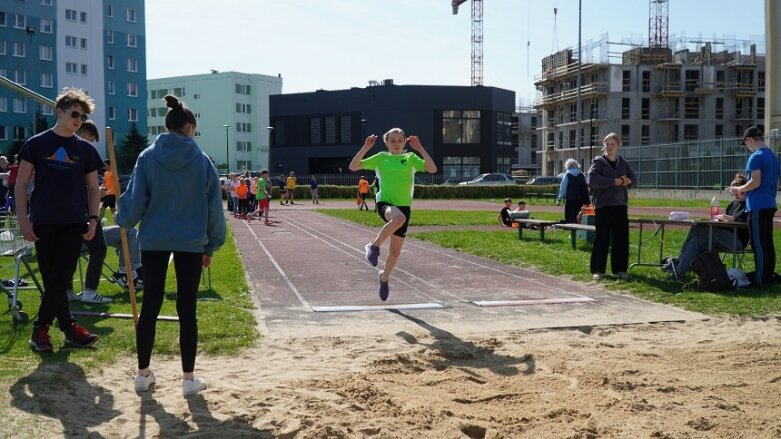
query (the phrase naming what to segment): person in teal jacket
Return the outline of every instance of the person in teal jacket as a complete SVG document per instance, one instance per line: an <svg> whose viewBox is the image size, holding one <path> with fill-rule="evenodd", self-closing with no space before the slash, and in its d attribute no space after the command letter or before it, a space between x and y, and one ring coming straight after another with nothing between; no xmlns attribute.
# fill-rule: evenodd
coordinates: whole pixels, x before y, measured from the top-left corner
<svg viewBox="0 0 781 439"><path fill-rule="evenodd" d="M115 222L126 229L140 223L138 237L144 274L144 299L136 333L139 371L135 378L136 392L147 391L156 379L149 366L155 335L156 321L162 305L169 258L172 252L177 281L176 305L180 323L180 347L183 375L182 387L185 395L193 394L205 388L207 382L193 373L197 348L196 298L202 268L210 265L213 253L225 243L226 233L218 173L209 158L200 149L194 139L197 121L193 113L174 96L168 95L164 98L169 109L165 118L167 132L158 136L152 144L139 155L126 191L119 199ZM181 196L182 188L186 188L188 196Z"/></svg>

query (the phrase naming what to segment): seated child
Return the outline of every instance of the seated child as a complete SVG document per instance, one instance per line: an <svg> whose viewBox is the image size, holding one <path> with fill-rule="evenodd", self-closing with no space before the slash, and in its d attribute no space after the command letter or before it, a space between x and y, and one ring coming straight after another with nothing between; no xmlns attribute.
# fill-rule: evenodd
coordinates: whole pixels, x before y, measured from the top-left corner
<svg viewBox="0 0 781 439"><path fill-rule="evenodd" d="M504 206L501 210L497 217L500 224L504 227L511 227L513 223L511 216L511 212L512 200L509 198L504 198Z"/></svg>

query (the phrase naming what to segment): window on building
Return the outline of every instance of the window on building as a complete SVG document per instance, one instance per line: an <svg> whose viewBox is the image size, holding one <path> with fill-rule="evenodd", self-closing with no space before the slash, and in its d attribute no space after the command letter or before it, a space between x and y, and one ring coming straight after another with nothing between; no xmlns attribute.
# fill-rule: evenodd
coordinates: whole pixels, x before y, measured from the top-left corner
<svg viewBox="0 0 781 439"><path fill-rule="evenodd" d="M336 133L336 117L329 116L324 118L325 136L325 144L335 144L337 136Z"/></svg>
<svg viewBox="0 0 781 439"><path fill-rule="evenodd" d="M684 125L684 141L689 141L698 140L698 126L696 125Z"/></svg>
<svg viewBox="0 0 781 439"><path fill-rule="evenodd" d="M642 74L642 92L650 92L651 90L651 72L649 71L643 71Z"/></svg>
<svg viewBox="0 0 781 439"><path fill-rule="evenodd" d="M685 92L694 92L700 85L700 74L699 70L685 70Z"/></svg>
<svg viewBox="0 0 781 439"><path fill-rule="evenodd" d="M109 44L114 44L114 31L110 30L107 30L106 33L106 43Z"/></svg>
<svg viewBox="0 0 781 439"><path fill-rule="evenodd" d="M235 90L236 94L240 94L249 95L251 94L251 87L250 85L240 84L235 84Z"/></svg>
<svg viewBox="0 0 781 439"><path fill-rule="evenodd" d="M590 102L590 118L593 119L598 119L599 117L599 101L596 99L592 99Z"/></svg>
<svg viewBox="0 0 781 439"><path fill-rule="evenodd" d="M758 71L757 74L757 91L761 93L765 93L766 83L766 72L764 71Z"/></svg>
<svg viewBox="0 0 781 439"><path fill-rule="evenodd" d="M115 93L115 82L113 81L107 81L107 91L109 95L114 95Z"/></svg>
<svg viewBox="0 0 781 439"><path fill-rule="evenodd" d="M53 32L52 27L52 20L44 18L41 18L40 23L40 32L43 33L50 34Z"/></svg>
<svg viewBox="0 0 781 439"><path fill-rule="evenodd" d="M65 19L69 21L76 21L77 19L77 11L72 9L65 9Z"/></svg>
<svg viewBox="0 0 781 439"><path fill-rule="evenodd" d="M339 132L340 136L340 144L350 144L352 141L352 120L350 116L340 116L340 128Z"/></svg>
<svg viewBox="0 0 781 439"><path fill-rule="evenodd" d="M725 71L723 70L717 70L716 73L716 87L719 88L723 88L725 85Z"/></svg>
<svg viewBox="0 0 781 439"><path fill-rule="evenodd" d="M115 111L115 107L111 106L110 105L107 109L108 117L110 120L115 120L116 116Z"/></svg>
<svg viewBox="0 0 781 439"><path fill-rule="evenodd" d="M564 132L560 130L559 135L558 142L558 146L559 148L563 148L564 146Z"/></svg>
<svg viewBox="0 0 781 439"><path fill-rule="evenodd" d="M671 141L674 142L678 142L680 137L679 132L679 126L678 124L674 124L671 129L672 130L671 137Z"/></svg>
<svg viewBox="0 0 781 439"><path fill-rule="evenodd" d="M458 182L474 178L480 174L480 157L452 157L443 157L443 179L453 182Z"/></svg>
<svg viewBox="0 0 781 439"><path fill-rule="evenodd" d="M498 145L511 146L512 144L512 113L499 112L495 114L497 118L496 137L496 142Z"/></svg>
<svg viewBox="0 0 781 439"><path fill-rule="evenodd" d="M51 73L41 73L41 81L40 86L44 88L52 88L53 86L53 74Z"/></svg>
<svg viewBox="0 0 781 439"><path fill-rule="evenodd" d="M43 45L39 46L39 56L40 60L51 61L52 61L53 57L53 50L51 46L48 46Z"/></svg>
<svg viewBox="0 0 781 439"><path fill-rule="evenodd" d="M2 125L0 125L0 140L7 140L7 135L6 126Z"/></svg>
<svg viewBox="0 0 781 439"><path fill-rule="evenodd" d="M763 121L765 117L765 98L761 97L757 97L757 104L756 119L758 119L758 121Z"/></svg>
<svg viewBox="0 0 781 439"><path fill-rule="evenodd" d="M737 98L735 105L735 119L753 119L753 98Z"/></svg>
<svg viewBox="0 0 781 439"><path fill-rule="evenodd" d="M648 145L650 142L650 126L648 125L641 125L641 136L640 141L641 145Z"/></svg>
<svg viewBox="0 0 781 439"><path fill-rule="evenodd" d="M134 58L129 58L127 61L127 71L130 72L137 72L138 70L138 60Z"/></svg>
<svg viewBox="0 0 781 439"><path fill-rule="evenodd" d="M630 138L631 131L630 129L630 125L626 124L622 124L621 127L621 136L622 142L625 146L626 145L631 143Z"/></svg>
<svg viewBox="0 0 781 439"><path fill-rule="evenodd" d="M569 140L568 144L569 148L574 148L576 143L576 131L574 130L569 130Z"/></svg>
<svg viewBox="0 0 781 439"><path fill-rule="evenodd" d="M110 18L113 18L114 14L114 9L112 4L108 4L106 7L106 16Z"/></svg>
<svg viewBox="0 0 781 439"><path fill-rule="evenodd" d="M126 11L126 20L129 22L135 22L136 20L136 15L135 10L131 8L127 8Z"/></svg>
<svg viewBox="0 0 781 439"><path fill-rule="evenodd" d="M550 131L547 135L546 148L549 149L554 149L555 145L555 133L551 132Z"/></svg>
<svg viewBox="0 0 781 439"><path fill-rule="evenodd" d="M87 49L87 39L85 38L80 38L80 48L83 49Z"/></svg>
<svg viewBox="0 0 781 439"><path fill-rule="evenodd" d="M622 113L622 119L630 119L631 114L630 107L631 102L630 98L622 98L622 105L621 109Z"/></svg>
<svg viewBox="0 0 781 439"><path fill-rule="evenodd" d="M724 99L720 97L717 97L715 103L715 118L718 119L723 119L724 115Z"/></svg>
<svg viewBox="0 0 781 439"><path fill-rule="evenodd" d="M530 164L532 165L536 165L537 163L537 158L538 154L533 149L530 153Z"/></svg>
<svg viewBox="0 0 781 439"><path fill-rule="evenodd" d="M26 103L27 103L25 99L18 98L14 98L13 101L13 112L16 113L26 113L27 111L27 107Z"/></svg>
<svg viewBox="0 0 781 439"><path fill-rule="evenodd" d="M136 83L127 83L127 95L131 97L137 97L138 95L138 88Z"/></svg>
<svg viewBox="0 0 781 439"><path fill-rule="evenodd" d="M129 108L128 111L128 121L131 122L137 122L138 120L138 110L135 108Z"/></svg>
<svg viewBox="0 0 781 439"><path fill-rule="evenodd" d="M87 21L87 13L85 12L80 12L80 22L82 23L86 23Z"/></svg>
<svg viewBox="0 0 781 439"><path fill-rule="evenodd" d="M641 119L647 120L650 119L650 99L648 98L642 98L641 101Z"/></svg>
<svg viewBox="0 0 781 439"><path fill-rule="evenodd" d="M716 124L714 128L714 135L716 139L723 137L723 125L719 124Z"/></svg>
<svg viewBox="0 0 781 439"><path fill-rule="evenodd" d="M623 92L627 92L631 91L631 71L627 70L623 70L625 71L622 71L622 90Z"/></svg>
<svg viewBox="0 0 781 439"><path fill-rule="evenodd" d="M186 92L185 88L181 87L177 88L174 88L173 90L173 94L178 97L180 98L186 96Z"/></svg>
<svg viewBox="0 0 781 439"><path fill-rule="evenodd" d="M14 14L14 25L13 27L17 29L25 29L26 27L26 16L23 14Z"/></svg>
<svg viewBox="0 0 781 439"><path fill-rule="evenodd" d="M7 17L5 12L4 11L0 11L0 27L6 27L7 25Z"/></svg>
<svg viewBox="0 0 781 439"><path fill-rule="evenodd" d="M41 113L44 115L53 115L54 113L54 107L49 105L43 104L41 106Z"/></svg>
<svg viewBox="0 0 781 439"><path fill-rule="evenodd" d="M24 43L18 42L14 42L13 45L13 50L12 55L15 57L25 57L26 55L26 48Z"/></svg>
<svg viewBox="0 0 781 439"><path fill-rule="evenodd" d="M14 140L23 140L27 139L26 128L23 126L15 126L14 129Z"/></svg>
<svg viewBox="0 0 781 439"><path fill-rule="evenodd" d="M0 97L0 112L6 112L8 111L7 102L7 98L5 97Z"/></svg>
<svg viewBox="0 0 781 439"><path fill-rule="evenodd" d="M598 133L598 128L591 125L590 130L590 145L597 145L599 144Z"/></svg>
<svg viewBox="0 0 781 439"><path fill-rule="evenodd" d="M685 97L684 108L684 118L689 119L699 119L699 97Z"/></svg>
<svg viewBox="0 0 781 439"><path fill-rule="evenodd" d="M136 34L128 33L127 36L127 44L125 44L129 47L137 47L137 36Z"/></svg>
<svg viewBox="0 0 781 439"><path fill-rule="evenodd" d="M480 130L481 112L478 110L445 110L442 117L443 135L443 143L448 144L478 144L481 140Z"/></svg>
<svg viewBox="0 0 781 439"><path fill-rule="evenodd" d="M321 125L322 123L321 118L310 118L309 128L310 134L309 136L310 140L310 144L318 144L322 143L321 134Z"/></svg>
<svg viewBox="0 0 781 439"><path fill-rule="evenodd" d="M88 73L88 68L87 64L82 64L81 63L80 68L81 75L87 75Z"/></svg>
<svg viewBox="0 0 781 439"><path fill-rule="evenodd" d="M78 63L66 62L66 72L70 74L76 74L78 70Z"/></svg>
<svg viewBox="0 0 781 439"><path fill-rule="evenodd" d="M512 157L497 157L496 172L510 174L512 170Z"/></svg>
<svg viewBox="0 0 781 439"><path fill-rule="evenodd" d="M14 81L21 85L26 85L26 71L22 70L14 70Z"/></svg>
<svg viewBox="0 0 781 439"><path fill-rule="evenodd" d="M73 36L66 35L65 38L65 43L66 47L75 48L77 45L77 41L78 41L77 37Z"/></svg>

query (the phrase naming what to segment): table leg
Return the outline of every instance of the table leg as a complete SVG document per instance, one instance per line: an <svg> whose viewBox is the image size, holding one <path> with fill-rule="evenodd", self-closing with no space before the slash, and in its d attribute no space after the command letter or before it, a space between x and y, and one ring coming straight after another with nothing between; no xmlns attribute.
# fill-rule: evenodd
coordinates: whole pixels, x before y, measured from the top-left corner
<svg viewBox="0 0 781 439"><path fill-rule="evenodd" d="M576 232L575 230L571 230L571 245L573 250L576 249Z"/></svg>
<svg viewBox="0 0 781 439"><path fill-rule="evenodd" d="M524 227L524 224L519 224L518 231L518 239L521 240L522 238L522 231Z"/></svg>

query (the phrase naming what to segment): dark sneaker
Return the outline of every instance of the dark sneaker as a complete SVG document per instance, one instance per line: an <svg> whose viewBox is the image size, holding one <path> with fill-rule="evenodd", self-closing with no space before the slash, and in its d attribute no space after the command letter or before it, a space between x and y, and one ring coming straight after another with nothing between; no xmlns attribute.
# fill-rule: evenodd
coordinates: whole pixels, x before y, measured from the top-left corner
<svg viewBox="0 0 781 439"><path fill-rule="evenodd" d="M71 328L65 331L65 344L76 347L84 348L91 347L99 340L99 336L91 333L85 328L79 325L75 321L71 321Z"/></svg>
<svg viewBox="0 0 781 439"><path fill-rule="evenodd" d="M31 338L28 343L34 351L39 352L52 352L53 350L51 339L48 333L49 325L43 325L39 326L34 326L33 331Z"/></svg>
<svg viewBox="0 0 781 439"><path fill-rule="evenodd" d="M114 272L111 277L111 281L119 285L124 289L128 289L128 278L126 273ZM138 276L134 274L133 279L135 290L139 291L143 289L143 282Z"/></svg>
<svg viewBox="0 0 781 439"><path fill-rule="evenodd" d="M380 248L372 243L368 243L365 247L365 258L368 263L373 266L377 267L380 253Z"/></svg>
<svg viewBox="0 0 781 439"><path fill-rule="evenodd" d="M386 301L388 299L389 295L389 285L388 281L383 281L382 278L384 271L379 271L378 275L379 287L379 296L382 301Z"/></svg>

